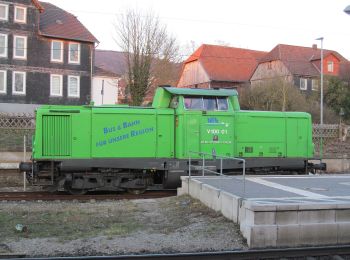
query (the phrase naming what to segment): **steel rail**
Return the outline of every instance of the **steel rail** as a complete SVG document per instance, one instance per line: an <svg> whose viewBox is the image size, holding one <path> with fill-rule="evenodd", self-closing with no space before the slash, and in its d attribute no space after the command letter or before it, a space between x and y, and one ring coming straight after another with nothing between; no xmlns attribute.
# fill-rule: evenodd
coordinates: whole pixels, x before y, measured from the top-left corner
<svg viewBox="0 0 350 260"><path fill-rule="evenodd" d="M19 253L15 254L9 253L0 253L0 259L14 259L23 258L27 256L24 254Z"/></svg>
<svg viewBox="0 0 350 260"><path fill-rule="evenodd" d="M147 191L142 194L136 194L120 193L96 194L76 195L72 195L61 193L37 192L0 192L0 201L37 201L35 200L48 201L58 200L65 201L78 200L78 201L101 200L111 200L134 199L138 199L159 198L172 196L176 196L176 190L165 190L163 191Z"/></svg>
<svg viewBox="0 0 350 260"><path fill-rule="evenodd" d="M341 255L345 256L350 256L350 246L346 245L347 246L336 246L314 247L292 248L257 250L239 250L233 251L211 252L188 253L168 254L158 254L136 255L99 256L81 256L73 257L75 256L61 257L35 258L24 258L27 260L32 260L36 259L45 260L81 260L85 259L90 260L127 260L131 259L146 260L173 259L180 260L220 260L243 259L269 259L292 258L317 257L332 256L341 259Z"/></svg>

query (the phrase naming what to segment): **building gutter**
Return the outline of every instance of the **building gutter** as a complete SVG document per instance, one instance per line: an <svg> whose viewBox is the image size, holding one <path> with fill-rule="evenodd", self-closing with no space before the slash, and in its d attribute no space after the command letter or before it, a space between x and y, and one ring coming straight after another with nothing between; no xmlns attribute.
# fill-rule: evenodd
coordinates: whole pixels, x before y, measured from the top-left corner
<svg viewBox="0 0 350 260"><path fill-rule="evenodd" d="M94 62L93 58L94 59L93 55L95 51L96 48L98 47L99 43L98 41L96 46L94 46L94 44L90 46L90 102L92 101L93 87L93 68Z"/></svg>

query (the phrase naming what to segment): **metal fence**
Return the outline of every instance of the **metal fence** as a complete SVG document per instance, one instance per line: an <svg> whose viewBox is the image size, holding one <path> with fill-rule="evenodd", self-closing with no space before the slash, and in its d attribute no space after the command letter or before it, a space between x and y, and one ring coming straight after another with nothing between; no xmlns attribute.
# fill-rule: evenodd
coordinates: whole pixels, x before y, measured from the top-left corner
<svg viewBox="0 0 350 260"><path fill-rule="evenodd" d="M322 151L322 157L327 158L339 158L350 157L350 137L349 139L350 131L349 133L350 127L343 124L325 124L321 126L320 124L313 124L313 142L315 146L315 155L316 157L320 156L321 140L322 139L323 146Z"/></svg>
<svg viewBox="0 0 350 260"><path fill-rule="evenodd" d="M313 124L313 138L317 140L318 139L321 137L326 138L337 138L339 137L339 133L340 125L336 124L322 124L324 125L317 124Z"/></svg>
<svg viewBox="0 0 350 260"><path fill-rule="evenodd" d="M19 152L23 151L23 146L24 136L26 136L26 146L28 151L30 151L32 146L32 136L34 135L35 123L35 118L33 114L17 113L16 114L12 113L0 113L0 152Z"/></svg>
<svg viewBox="0 0 350 260"><path fill-rule="evenodd" d="M339 136L339 129L340 125L334 124L322 124L324 125L317 124L313 124L313 131L312 135L313 137L313 142L315 146L315 152L318 157L320 155L320 151L321 139L322 137L323 146L325 147L336 140Z"/></svg>

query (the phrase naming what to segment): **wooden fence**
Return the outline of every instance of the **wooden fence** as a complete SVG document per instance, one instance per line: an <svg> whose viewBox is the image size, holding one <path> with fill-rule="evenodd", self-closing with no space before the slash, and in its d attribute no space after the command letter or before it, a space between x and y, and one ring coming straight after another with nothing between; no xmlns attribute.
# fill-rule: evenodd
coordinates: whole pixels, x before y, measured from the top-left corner
<svg viewBox="0 0 350 260"><path fill-rule="evenodd" d="M24 136L26 136L26 146L28 151L30 151L32 146L32 136L34 135L35 123L35 119L33 114L24 114L0 113L0 152L18 152L23 151L23 146Z"/></svg>

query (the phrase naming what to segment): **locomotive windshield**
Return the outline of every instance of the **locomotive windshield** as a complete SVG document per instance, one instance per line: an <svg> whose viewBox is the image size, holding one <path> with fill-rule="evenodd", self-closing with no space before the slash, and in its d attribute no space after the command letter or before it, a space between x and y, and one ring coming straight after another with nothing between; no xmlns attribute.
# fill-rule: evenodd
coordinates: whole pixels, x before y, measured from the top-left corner
<svg viewBox="0 0 350 260"><path fill-rule="evenodd" d="M206 96L202 97L196 96L185 96L184 99L184 105L186 109L191 110L196 110L217 111L227 111L228 109L228 105L227 98L225 97L214 97Z"/></svg>

